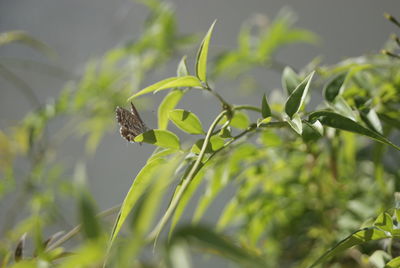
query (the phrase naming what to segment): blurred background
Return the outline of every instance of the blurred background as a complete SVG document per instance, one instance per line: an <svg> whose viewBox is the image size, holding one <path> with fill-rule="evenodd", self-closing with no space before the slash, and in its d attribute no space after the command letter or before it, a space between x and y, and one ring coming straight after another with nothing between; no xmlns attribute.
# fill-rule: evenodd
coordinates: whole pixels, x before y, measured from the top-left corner
<svg viewBox="0 0 400 268"><path fill-rule="evenodd" d="M139 36L149 10L142 5L129 0L71 0L67 1L41 0L0 0L0 32L15 30L22 30L42 41L55 51L55 55L48 58L27 47L16 44L0 47L0 58L14 72L24 79L36 101L28 98L10 82L0 76L0 129L5 129L19 121L30 111L58 96L67 83L80 78L87 61L100 57L111 48L125 43ZM379 51L392 32L396 30L383 16L384 12L389 12L395 15L400 15L400 0L340 0L332 1L310 0L284 0L280 1L264 0L206 0L200 1L190 0L169 0L176 13L179 31L183 33L198 33L200 38L214 20L218 19L210 47L211 56L215 55L223 50L236 48L237 38L242 23L258 13L268 24L283 7L289 7L299 17L295 26L310 30L321 38L315 45L305 44L292 45L280 50L275 57L281 62L300 69L319 55L323 64L334 64L346 57L354 57ZM134 177L144 164L153 149L151 145L129 144L119 136L118 129L115 124L110 124L109 128L111 135L105 135L95 153L85 157L84 142L82 138L67 140L60 150L60 157L73 172L76 159L86 161L89 187L101 210L121 203ZM263 93L280 87L280 73L272 70L257 70L254 74L260 79L252 92L242 93L232 89L226 85L215 85L216 90L233 103L258 104ZM188 98L184 105L200 115L204 126L208 126L213 115L217 112L214 100L207 101L207 97L202 96L201 101L196 95ZM156 119L157 98L154 102L145 102L138 106L144 120L150 128L156 128ZM159 79L175 75L177 59L143 82L143 87ZM64 127L64 121L60 120L52 124L49 134ZM42 63L42 65L16 64L14 58L22 59ZM193 66L197 48L188 51L189 67ZM220 207L217 203L212 209L217 213ZM114 110L110 110L110 114L114 117ZM2 211L0 217L4 216Z"/></svg>

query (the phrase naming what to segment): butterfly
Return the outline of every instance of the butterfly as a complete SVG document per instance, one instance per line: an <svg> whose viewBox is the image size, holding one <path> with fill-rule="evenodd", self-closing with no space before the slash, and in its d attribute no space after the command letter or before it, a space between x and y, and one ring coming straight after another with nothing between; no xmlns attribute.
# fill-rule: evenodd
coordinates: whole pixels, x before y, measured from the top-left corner
<svg viewBox="0 0 400 268"><path fill-rule="evenodd" d="M140 134L146 132L148 129L140 117L140 116L132 102L131 104L131 111L128 110L124 108L117 106L116 111L116 117L117 121L120 125L120 132L121 136L130 142L134 142L134 138Z"/></svg>

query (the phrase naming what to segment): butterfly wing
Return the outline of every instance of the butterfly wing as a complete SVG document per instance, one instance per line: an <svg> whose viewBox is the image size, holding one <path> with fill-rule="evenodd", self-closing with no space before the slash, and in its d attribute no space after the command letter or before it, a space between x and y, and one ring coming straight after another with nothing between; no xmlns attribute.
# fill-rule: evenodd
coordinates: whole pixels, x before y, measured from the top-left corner
<svg viewBox="0 0 400 268"><path fill-rule="evenodd" d="M138 114L135 108L136 113L132 113L126 109L125 109L121 107L117 107L116 110L116 117L117 121L120 125L120 132L121 136L130 142L133 142L135 137L140 134L146 131L147 129L143 122L141 121L140 117L137 116Z"/></svg>

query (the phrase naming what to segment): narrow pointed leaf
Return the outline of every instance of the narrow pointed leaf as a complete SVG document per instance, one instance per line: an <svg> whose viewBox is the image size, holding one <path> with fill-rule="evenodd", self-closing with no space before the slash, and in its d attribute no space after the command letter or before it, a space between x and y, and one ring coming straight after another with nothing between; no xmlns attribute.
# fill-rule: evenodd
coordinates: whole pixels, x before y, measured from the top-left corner
<svg viewBox="0 0 400 268"><path fill-rule="evenodd" d="M341 241L335 246L323 255L309 268L314 267L326 261L330 258L344 251L345 250L357 245L370 241L375 240L379 240L385 238L391 238L392 236L391 234L383 230L381 230L376 227L368 227L355 232L351 235Z"/></svg>
<svg viewBox="0 0 400 268"><path fill-rule="evenodd" d="M176 149L180 149L180 142L178 137L173 133L167 130L153 129L155 130L150 130L139 135L135 137L134 141L137 142L143 142L155 145L160 147Z"/></svg>
<svg viewBox="0 0 400 268"><path fill-rule="evenodd" d="M181 60L178 65L177 71L177 75L178 77L182 77L189 76L189 73L186 62L186 56L183 56Z"/></svg>
<svg viewBox="0 0 400 268"><path fill-rule="evenodd" d="M291 120L293 116L293 115L297 113L300 109L303 104L307 94L314 72L313 72L305 78L295 89L289 97L286 102L285 107L285 111Z"/></svg>
<svg viewBox="0 0 400 268"><path fill-rule="evenodd" d="M162 130L163 130L167 129L168 125L168 120L169 112L174 109L179 102L182 98L185 93L185 91L179 90L173 90L167 94L159 106L158 111L158 128Z"/></svg>
<svg viewBox="0 0 400 268"><path fill-rule="evenodd" d="M199 79L193 76L186 76L182 77L173 77L165 79L145 88L135 94L128 99L128 101L130 101L139 96L147 94L152 92L156 92L167 89L179 87L201 87L202 85Z"/></svg>
<svg viewBox="0 0 400 268"><path fill-rule="evenodd" d="M185 209L189 203L194 194L199 187L204 178L204 169L203 169L199 171L199 172L194 178L187 189L186 190L181 198L172 218L171 223L170 231L170 235L172 234L175 228Z"/></svg>
<svg viewBox="0 0 400 268"><path fill-rule="evenodd" d="M180 129L190 134L202 134L204 133L203 128L201 122L197 116L193 113L185 110L180 109L176 109L169 112L169 119Z"/></svg>
<svg viewBox="0 0 400 268"><path fill-rule="evenodd" d="M197 55L196 66L196 74L199 79L204 82L207 82L207 61L209 45L214 26L215 26L216 21L214 21L208 31L201 44Z"/></svg>
<svg viewBox="0 0 400 268"><path fill-rule="evenodd" d="M327 83L324 88L323 91L324 98L329 102L333 102L337 96L341 93L343 85L347 75L347 72L343 72L336 76Z"/></svg>
<svg viewBox="0 0 400 268"><path fill-rule="evenodd" d="M262 103L261 108L262 117L265 118L271 117L271 110L269 105L267 101L266 95L264 94L262 99Z"/></svg>
<svg viewBox="0 0 400 268"><path fill-rule="evenodd" d="M287 123L289 124L294 131L300 135L302 134L303 127L302 126L302 122L300 116L296 113L293 117L292 119L288 118L286 118Z"/></svg>
<svg viewBox="0 0 400 268"><path fill-rule="evenodd" d="M111 243L114 241L126 219L133 208L150 184L154 175L158 171L160 171L160 167L166 162L164 158L157 158L152 161L148 162L141 170L134 180L124 200L122 205L117 219L115 223L111 238Z"/></svg>
<svg viewBox="0 0 400 268"><path fill-rule="evenodd" d="M338 129L352 132L366 136L384 144L390 145L400 151L400 147L399 147L377 132L371 130L364 127L358 123L344 116L328 111L319 111L313 113L309 115L309 121L314 122L315 119L318 119L323 125Z"/></svg>

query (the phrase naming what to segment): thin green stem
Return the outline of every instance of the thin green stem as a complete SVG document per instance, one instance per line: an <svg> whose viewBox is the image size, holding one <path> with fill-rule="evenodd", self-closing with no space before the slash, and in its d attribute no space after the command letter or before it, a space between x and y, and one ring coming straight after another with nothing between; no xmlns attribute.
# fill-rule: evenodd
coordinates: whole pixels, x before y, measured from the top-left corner
<svg viewBox="0 0 400 268"><path fill-rule="evenodd" d="M182 184L180 188L172 200L170 204L165 213L159 222L153 230L149 235L147 239L149 241L156 240L159 234L164 227L172 216L176 208L184 193L197 173L200 169L201 163L206 151L207 146L209 142L213 132L219 121L224 117L227 111L223 110L216 118L209 128L204 141L200 152L196 160L187 176L182 180Z"/></svg>
<svg viewBox="0 0 400 268"><path fill-rule="evenodd" d="M233 110L249 110L261 113L261 108L255 106L249 105L237 105L239 106L235 106L234 105Z"/></svg>
<svg viewBox="0 0 400 268"><path fill-rule="evenodd" d="M224 108L224 109L229 108L232 106L218 93L213 89L209 86L207 85L206 84L205 89L213 94L220 102Z"/></svg>
<svg viewBox="0 0 400 268"><path fill-rule="evenodd" d="M81 224L80 224L78 225L77 225L73 228L67 233L56 241L48 246L46 250L46 251L50 251L60 246L64 243L66 242L79 233L81 229ZM97 217L101 218L106 216L111 215L119 211L121 205L118 205L103 211L98 214Z"/></svg>

